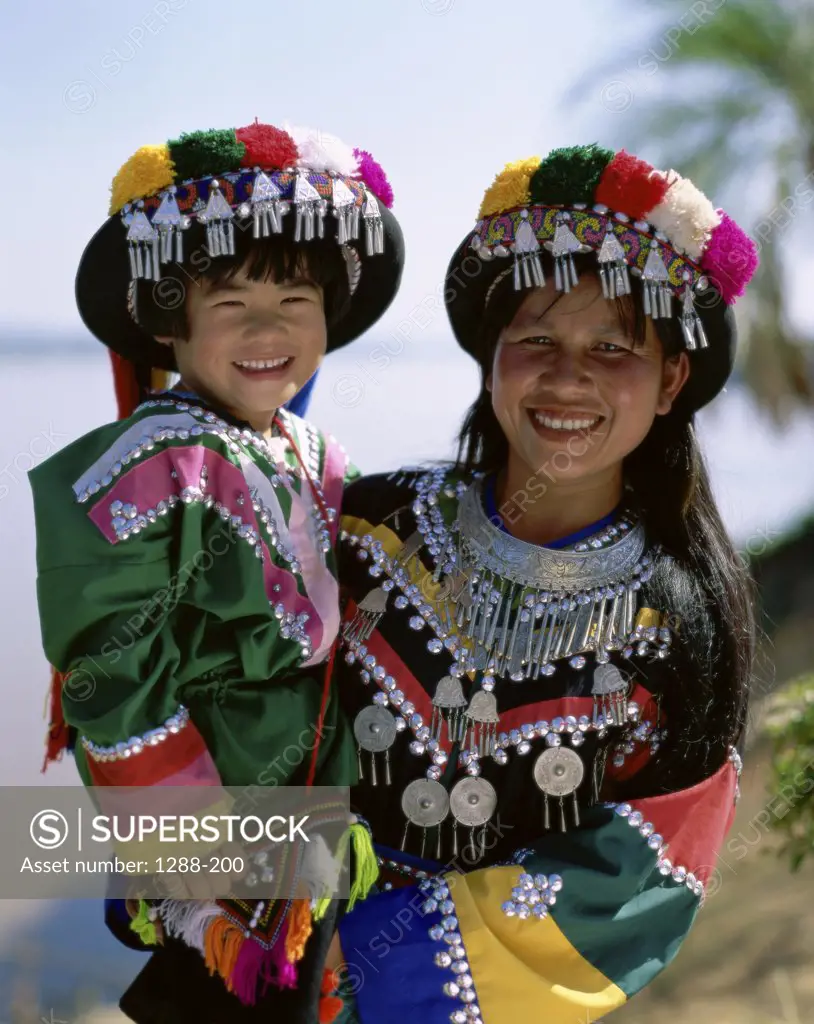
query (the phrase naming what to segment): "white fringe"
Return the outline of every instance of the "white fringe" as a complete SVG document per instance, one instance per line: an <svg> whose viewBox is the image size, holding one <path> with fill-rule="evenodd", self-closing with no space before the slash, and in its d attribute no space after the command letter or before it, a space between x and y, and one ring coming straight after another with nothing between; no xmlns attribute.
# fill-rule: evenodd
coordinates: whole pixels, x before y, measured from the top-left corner
<svg viewBox="0 0 814 1024"><path fill-rule="evenodd" d="M342 865L337 861L324 838L320 833L310 842L303 857L303 863L300 877L307 887L311 899L316 901L328 893L334 894L337 890Z"/></svg>
<svg viewBox="0 0 814 1024"><path fill-rule="evenodd" d="M168 935L182 939L186 945L204 952L205 933L210 922L222 913L218 905L215 901L190 900L165 900L159 907L159 914Z"/></svg>

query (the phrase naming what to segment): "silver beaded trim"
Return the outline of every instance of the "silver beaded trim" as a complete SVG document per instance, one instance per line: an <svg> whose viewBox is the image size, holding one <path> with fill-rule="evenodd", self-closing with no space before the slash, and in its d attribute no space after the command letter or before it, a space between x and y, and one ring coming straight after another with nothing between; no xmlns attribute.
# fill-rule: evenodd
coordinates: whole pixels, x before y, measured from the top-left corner
<svg viewBox="0 0 814 1024"><path fill-rule="evenodd" d="M427 771L427 778L439 781L450 752L437 740L431 737L430 728L399 687L397 681L365 646L357 641L345 641L348 648L344 661L349 665L358 664L362 682L367 685L375 681L380 691L373 696L373 703L383 707L390 707L399 713L395 721L399 732L409 726L415 738L408 748L416 756L429 755L433 763ZM530 753L532 740L544 738L548 747L560 746L565 738L573 748L581 746L587 733L595 731L601 739L610 727L624 724L615 722L610 714L599 713L594 721L588 715L557 717L550 722L544 720L523 724L518 728L499 733L489 754L498 765L507 765L509 757L507 752L513 747L519 757ZM459 764L469 775L476 776L481 774L479 750L473 748L460 751ZM637 703L630 701L627 705L628 722L635 724L641 712Z"/></svg>
<svg viewBox="0 0 814 1024"><path fill-rule="evenodd" d="M670 877L676 884L684 885L697 896L703 899L705 890L704 885L693 873L683 866L675 865L665 856L667 847L662 836L656 833L653 823L645 822L642 813L637 811L628 803L618 804L608 803L606 807L613 808L618 816L626 820L628 825L636 830L647 843L648 847L655 852L657 858L656 866L661 874L666 877Z"/></svg>
<svg viewBox="0 0 814 1024"><path fill-rule="evenodd" d="M508 917L517 917L521 919L534 918L540 920L545 919L556 902L557 894L563 889L563 881L560 875L554 874L547 876L543 874L532 875L524 872L519 876L518 883L512 890L512 899L503 903L501 910Z"/></svg>
<svg viewBox="0 0 814 1024"><path fill-rule="evenodd" d="M139 737L132 737L128 740L109 747L102 747L82 736L81 744L90 757L97 762L111 762L124 760L140 754L146 747L156 747L167 740L169 736L178 734L189 724L190 718L188 709L181 705L175 714L166 720L163 725L146 733Z"/></svg>
<svg viewBox="0 0 814 1024"><path fill-rule="evenodd" d="M451 1013L450 1020L455 1024L483 1024L474 983L467 960L463 939L458 929L459 925L449 887L443 879L430 879L420 884L419 888L427 897L421 908L422 915L441 914L441 920L429 928L429 936L436 942L445 944L447 948L436 953L434 959L435 965L447 972L451 972L452 978L444 983L442 992L462 1005Z"/></svg>

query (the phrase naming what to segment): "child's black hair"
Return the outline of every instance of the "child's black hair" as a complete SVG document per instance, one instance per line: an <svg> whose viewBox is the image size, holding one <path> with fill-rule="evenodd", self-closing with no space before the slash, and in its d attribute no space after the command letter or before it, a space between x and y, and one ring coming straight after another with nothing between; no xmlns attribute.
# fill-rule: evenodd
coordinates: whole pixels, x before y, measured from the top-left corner
<svg viewBox="0 0 814 1024"><path fill-rule="evenodd" d="M294 243L289 223L283 234L254 239L250 221L235 225L235 256L209 256L204 228L197 223L184 233L185 258L182 264L172 263L162 267L161 282L142 280L137 282L134 306L134 315L140 327L151 335L187 339L188 330L186 297L190 288L199 287L203 279L213 285L228 282L243 267L250 280L289 280L304 276L322 288L326 321L328 330L346 314L350 299L349 278L343 251L333 237Z"/></svg>
<svg viewBox="0 0 814 1024"><path fill-rule="evenodd" d="M679 642L667 662L675 666L675 685L664 701L668 736L650 770L638 774L634 782L665 790L696 784L724 762L728 746L742 740L755 650L754 599L753 584L725 528L712 493L708 472L696 438L693 419L679 410L657 416L646 438L624 461L625 482L630 487L651 542L659 543L671 557L648 584L647 601L652 607L681 616ZM508 443L492 407L491 396L485 386L501 331L511 323L528 292L514 292L511 274L496 286L485 312L475 352L481 369L481 391L466 417L459 436L458 467L493 474L507 463ZM633 281L633 295L615 300L620 324L636 344L643 343L646 327L639 282ZM667 358L683 350L681 329L676 317L653 322ZM580 278L596 273L595 258L576 258Z"/></svg>

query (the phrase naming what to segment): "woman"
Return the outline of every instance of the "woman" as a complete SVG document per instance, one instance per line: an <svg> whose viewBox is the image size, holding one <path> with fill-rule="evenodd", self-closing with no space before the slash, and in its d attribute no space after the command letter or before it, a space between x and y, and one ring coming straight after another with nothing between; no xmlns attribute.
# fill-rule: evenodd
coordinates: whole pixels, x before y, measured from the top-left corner
<svg viewBox="0 0 814 1024"><path fill-rule="evenodd" d="M685 178L659 172L633 156L588 145L508 165L486 193L477 225L452 257L445 298L455 337L481 368L482 388L464 423L456 465L361 479L345 493L340 561L347 594L341 693L354 724L362 780L353 797L379 845L380 889L342 920L335 950L352 1018L371 1024L405 1020L506 1022L532 1019L567 1024L599 1019L646 985L674 957L702 901L735 806L754 631L748 580L721 521L694 433L693 414L719 392L730 373L736 341L732 305L757 266L753 243Z"/></svg>

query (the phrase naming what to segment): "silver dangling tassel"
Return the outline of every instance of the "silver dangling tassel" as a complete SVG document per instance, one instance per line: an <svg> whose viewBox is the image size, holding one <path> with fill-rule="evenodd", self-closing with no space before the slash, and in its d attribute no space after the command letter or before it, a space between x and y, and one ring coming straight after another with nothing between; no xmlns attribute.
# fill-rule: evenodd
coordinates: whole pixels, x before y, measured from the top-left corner
<svg viewBox="0 0 814 1024"><path fill-rule="evenodd" d="M692 287L689 282L689 272L684 272L685 283L682 295L682 309L680 317L680 322L687 351L693 351L699 348L708 348L708 343L702 322L695 308L694 304Z"/></svg>
<svg viewBox="0 0 814 1024"><path fill-rule="evenodd" d="M131 207L123 218L127 228L126 240L129 246L129 254L131 273L134 279L148 279L153 276L150 257L150 248L154 243L158 233L152 226L143 208L142 201L133 213Z"/></svg>
<svg viewBox="0 0 814 1024"><path fill-rule="evenodd" d="M262 171L259 167L255 167L255 178L253 183L250 204L251 213L253 221L253 237L257 239L263 237L268 237L270 233L277 234L282 233L282 217L289 209L288 203L281 203L282 192L266 172Z"/></svg>
<svg viewBox="0 0 814 1024"><path fill-rule="evenodd" d="M357 747L357 764L359 779L359 781L364 781L363 763L362 754L362 748L359 744Z"/></svg>
<svg viewBox="0 0 814 1024"><path fill-rule="evenodd" d="M545 283L544 273L540 256L540 245L529 219L529 211L524 209L519 212L521 218L516 231L514 245L514 261L513 276L514 290L518 291L524 288L543 287Z"/></svg>
<svg viewBox="0 0 814 1024"><path fill-rule="evenodd" d="M234 251L233 220L234 214L228 202L221 192L218 180L214 179L210 182L210 191L205 209L197 218L206 225L207 239L207 248L210 256L233 255ZM228 237L224 230L224 224L231 225L231 233Z"/></svg>
<svg viewBox="0 0 814 1024"><path fill-rule="evenodd" d="M409 819L405 824L402 841L400 848L401 852L406 852L406 844L410 822L409 823Z"/></svg>
<svg viewBox="0 0 814 1024"><path fill-rule="evenodd" d="M452 832L453 830L453 857L457 857L459 852L458 847L458 839L457 826L458 824L456 819L453 819Z"/></svg>
<svg viewBox="0 0 814 1024"><path fill-rule="evenodd" d="M182 262L182 229L188 226L189 220L181 215L176 198L176 187L173 186L162 195L160 204L152 220L152 224L161 236L161 243L160 262L167 263L173 259L173 236L176 243L176 262Z"/></svg>
<svg viewBox="0 0 814 1024"><path fill-rule="evenodd" d="M461 711L467 704L460 679L448 674L441 679L437 685L435 694L432 700L433 708L431 723L431 733L436 740L440 742L443 722L447 723L451 743L457 741L460 722Z"/></svg>
<svg viewBox="0 0 814 1024"><path fill-rule="evenodd" d="M604 297L608 300L631 294L631 287L625 249L614 232L609 220L605 237L598 253L599 275Z"/></svg>
<svg viewBox="0 0 814 1024"><path fill-rule="evenodd" d="M296 242L313 240L315 232L315 220L321 200L320 194L309 181L305 172L300 172L297 176L294 191L293 201L296 209L296 218L294 240Z"/></svg>
<svg viewBox="0 0 814 1024"><path fill-rule="evenodd" d="M348 642L364 643L371 635L386 610L387 604L387 592L381 587L377 587L366 595L360 602L353 618L343 628L343 637Z"/></svg>
<svg viewBox="0 0 814 1024"><path fill-rule="evenodd" d="M377 255L384 253L384 233L383 222L378 201L370 191L366 189L362 216L365 222L366 250L368 255Z"/></svg>
<svg viewBox="0 0 814 1024"><path fill-rule="evenodd" d="M436 860L441 860L442 854L442 832L440 824L437 828Z"/></svg>
<svg viewBox="0 0 814 1024"><path fill-rule="evenodd" d="M392 785L391 769L389 753L389 747L385 752L385 785L388 786Z"/></svg>
<svg viewBox="0 0 814 1024"><path fill-rule="evenodd" d="M556 224L554 240L544 243L554 257L555 267L555 289L567 294L578 285L578 278L573 260L573 254L591 252L591 247L581 243L570 227L572 218L570 213L561 210L556 216Z"/></svg>
<svg viewBox="0 0 814 1024"><path fill-rule="evenodd" d="M371 785L375 787L378 783L376 769L376 754L371 752Z"/></svg>
<svg viewBox="0 0 814 1024"><path fill-rule="evenodd" d="M575 827L579 828L580 826L579 806L576 791L573 797L573 811L574 821Z"/></svg>
<svg viewBox="0 0 814 1024"><path fill-rule="evenodd" d="M544 793L544 828L547 832L551 827L550 820L550 812L549 808L548 795Z"/></svg>
<svg viewBox="0 0 814 1024"><path fill-rule="evenodd" d="M669 289L669 274L662 255L659 242L653 237L650 242L650 247L645 266L642 272L643 286L643 304L645 314L653 319L669 317L671 293Z"/></svg>
<svg viewBox="0 0 814 1024"><path fill-rule="evenodd" d="M479 690L473 696L468 708L464 714L465 719L468 724L467 728L471 731L471 740L470 747L478 750L480 758L485 756L485 743L491 736L499 720L496 698L491 691Z"/></svg>
<svg viewBox="0 0 814 1024"><path fill-rule="evenodd" d="M560 812L560 831L564 833L567 831L566 825L566 821L564 807L564 797L560 796L559 800Z"/></svg>
<svg viewBox="0 0 814 1024"><path fill-rule="evenodd" d="M341 178L333 177L332 182L332 198L333 212L337 220L337 243L344 246L351 238L351 223L352 211L356 203L356 198L354 194Z"/></svg>

